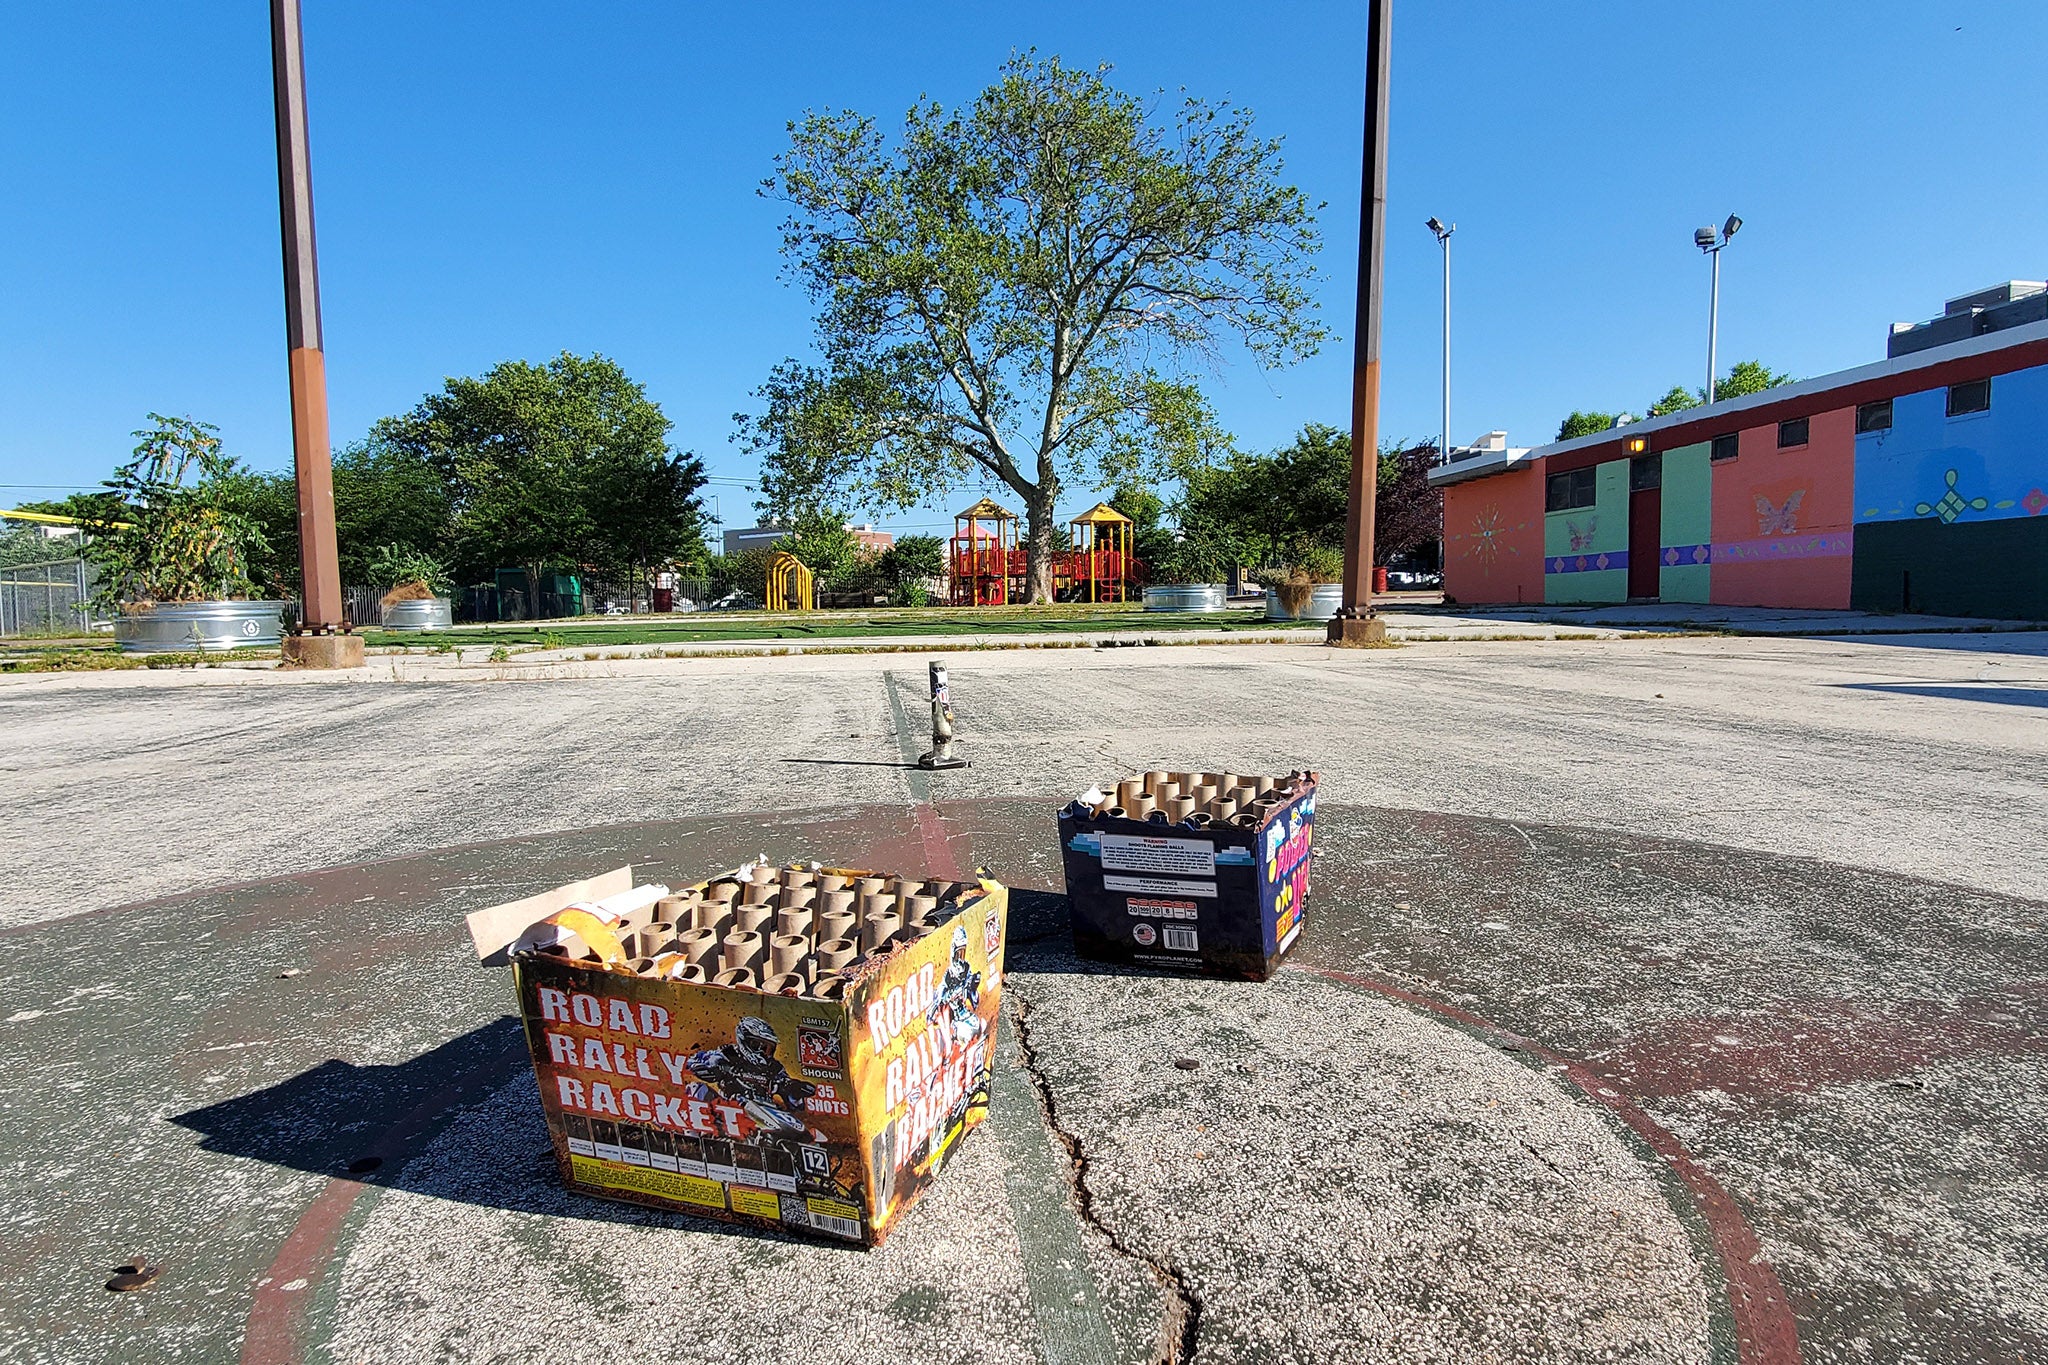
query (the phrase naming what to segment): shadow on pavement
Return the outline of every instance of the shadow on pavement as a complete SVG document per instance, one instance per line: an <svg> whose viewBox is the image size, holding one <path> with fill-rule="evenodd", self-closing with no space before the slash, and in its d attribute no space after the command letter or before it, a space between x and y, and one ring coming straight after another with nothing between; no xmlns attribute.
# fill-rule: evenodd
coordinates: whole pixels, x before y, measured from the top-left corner
<svg viewBox="0 0 2048 1365"><path fill-rule="evenodd" d="M391 1066L359 1066L335 1059L269 1087L174 1117L173 1122L202 1134L201 1149L315 1174L497 1209L617 1223L680 1226L718 1235L770 1241L792 1240L779 1234L578 1195L562 1187L541 1111L529 1085L512 1085L529 1066L519 1020L506 1015L406 1061ZM458 1134L454 1158L416 1161L465 1109L490 1102L492 1112L474 1133Z"/></svg>
<svg viewBox="0 0 2048 1365"><path fill-rule="evenodd" d="M1868 683L1837 684L1843 689L1982 702L1996 704L2041 707L2048 707L2048 686L2033 687L1961 683L1904 683L1890 684Z"/></svg>

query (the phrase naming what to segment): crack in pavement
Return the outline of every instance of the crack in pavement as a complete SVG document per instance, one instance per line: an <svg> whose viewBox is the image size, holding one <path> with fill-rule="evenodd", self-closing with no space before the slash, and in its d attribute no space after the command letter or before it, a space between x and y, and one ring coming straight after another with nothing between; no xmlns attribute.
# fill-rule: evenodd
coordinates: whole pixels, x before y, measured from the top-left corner
<svg viewBox="0 0 2048 1365"><path fill-rule="evenodd" d="M1094 1230L1116 1254L1147 1269L1166 1295L1167 1303L1151 1365L1184 1365L1194 1359L1203 1306L1184 1273L1162 1258L1136 1249L1104 1221L1095 1205L1094 1196L1088 1182L1089 1158L1081 1140L1062 1125L1052 1087L1041 1069L1028 1022L1032 1006L1011 978L1006 983L1011 1019L1024 1072L1039 1103L1047 1130L1060 1143L1070 1162L1069 1184L1075 1210L1083 1223Z"/></svg>

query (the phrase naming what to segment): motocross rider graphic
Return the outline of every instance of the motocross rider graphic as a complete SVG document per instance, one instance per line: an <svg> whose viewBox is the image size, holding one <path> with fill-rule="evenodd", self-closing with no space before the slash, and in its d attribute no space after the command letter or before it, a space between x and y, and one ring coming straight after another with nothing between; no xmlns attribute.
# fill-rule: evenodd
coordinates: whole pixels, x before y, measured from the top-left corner
<svg viewBox="0 0 2048 1365"><path fill-rule="evenodd" d="M818 1087L789 1075L775 1055L780 1041L772 1026L762 1018L747 1015L736 1026L734 1043L692 1053L686 1066L697 1079L684 1089L694 1099L722 1098L742 1106L759 1131L755 1138L801 1142L814 1136L802 1116L806 1102Z"/></svg>
<svg viewBox="0 0 2048 1365"><path fill-rule="evenodd" d="M934 1001L927 1011L927 1022L933 1025L949 1025L955 1049L967 1047L986 1030L978 1011L981 974L972 970L967 960L968 936L965 926L956 924L951 943L952 954Z"/></svg>

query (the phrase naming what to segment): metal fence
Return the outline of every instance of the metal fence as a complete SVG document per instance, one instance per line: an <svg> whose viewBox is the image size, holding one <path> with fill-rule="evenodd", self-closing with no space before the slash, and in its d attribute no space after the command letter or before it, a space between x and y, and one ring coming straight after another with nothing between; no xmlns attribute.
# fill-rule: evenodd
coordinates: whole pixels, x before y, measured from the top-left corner
<svg viewBox="0 0 2048 1365"><path fill-rule="evenodd" d="M70 558L0 567L0 636L65 636L87 634L110 623L107 617L94 614L89 600L98 589L98 568L81 559Z"/></svg>

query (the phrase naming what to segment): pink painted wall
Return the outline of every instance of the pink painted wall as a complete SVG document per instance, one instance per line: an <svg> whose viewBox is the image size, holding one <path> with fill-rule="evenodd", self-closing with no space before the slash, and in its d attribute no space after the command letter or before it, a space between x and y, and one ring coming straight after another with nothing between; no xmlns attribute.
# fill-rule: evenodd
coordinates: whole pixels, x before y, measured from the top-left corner
<svg viewBox="0 0 2048 1365"><path fill-rule="evenodd" d="M1845 610L1849 605L1852 568L1855 456L1853 407L1813 414L1806 446L1779 450L1777 424L1741 430L1738 457L1712 464L1712 603L1720 604Z"/></svg>
<svg viewBox="0 0 2048 1365"><path fill-rule="evenodd" d="M1461 604L1542 603L1544 599L1543 480L1540 468L1525 467L1492 477L1445 487L1445 593Z"/></svg>

